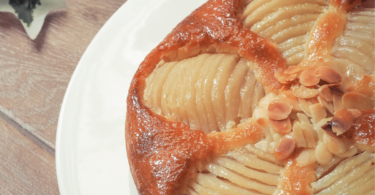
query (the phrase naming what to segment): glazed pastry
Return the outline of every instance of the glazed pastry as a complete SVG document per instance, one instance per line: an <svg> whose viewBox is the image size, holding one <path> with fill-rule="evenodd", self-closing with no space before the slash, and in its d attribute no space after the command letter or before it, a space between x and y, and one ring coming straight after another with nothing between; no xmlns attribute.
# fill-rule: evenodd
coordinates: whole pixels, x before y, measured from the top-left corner
<svg viewBox="0 0 375 195"><path fill-rule="evenodd" d="M134 77L129 90L126 124L126 146L131 171L139 193L144 194L286 194L375 194L375 155L375 108L375 52L374 48L375 22L375 8L366 8L360 0L255 0L209 0L180 23L143 61Z"/></svg>

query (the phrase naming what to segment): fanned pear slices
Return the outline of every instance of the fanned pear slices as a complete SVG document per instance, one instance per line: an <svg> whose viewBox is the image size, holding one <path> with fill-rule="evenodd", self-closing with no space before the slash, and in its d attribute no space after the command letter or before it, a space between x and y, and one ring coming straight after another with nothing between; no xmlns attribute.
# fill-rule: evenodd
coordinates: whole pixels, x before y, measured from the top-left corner
<svg viewBox="0 0 375 195"><path fill-rule="evenodd" d="M348 22L342 35L336 39L332 52L331 67L343 75L344 75L343 86L349 87L349 85L361 79L365 74L370 75L375 73L375 48L374 44L375 30L375 8L361 8L350 11L347 15Z"/></svg>
<svg viewBox="0 0 375 195"><path fill-rule="evenodd" d="M198 130L202 130L208 133L214 131L221 131L233 128L241 121L252 117L252 113L258 102L265 94L263 87L256 79L254 72L249 67L249 61L234 54L202 54L195 57L175 62L160 62L151 75L147 78L144 99L146 103L155 113L163 115L169 119L186 123L191 129Z"/></svg>
<svg viewBox="0 0 375 195"><path fill-rule="evenodd" d="M275 41L278 45L283 57L286 58L288 65L297 65L305 56L305 52L306 42L309 34L320 14L323 13L328 6L327 2L323 0L285 0L287 1L273 0L268 1L260 0L253 0L247 5L242 16L245 27L249 28L253 31L264 37Z"/></svg>

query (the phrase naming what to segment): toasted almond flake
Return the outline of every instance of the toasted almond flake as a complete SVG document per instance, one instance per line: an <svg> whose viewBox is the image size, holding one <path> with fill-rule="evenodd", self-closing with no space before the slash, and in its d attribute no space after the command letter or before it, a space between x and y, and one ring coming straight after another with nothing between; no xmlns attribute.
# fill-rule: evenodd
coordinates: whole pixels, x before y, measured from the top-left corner
<svg viewBox="0 0 375 195"><path fill-rule="evenodd" d="M337 134L335 135L340 135L347 131L352 125L354 121L355 117L353 115L349 110L345 109L338 111L334 116L332 120L332 131Z"/></svg>
<svg viewBox="0 0 375 195"><path fill-rule="evenodd" d="M349 109L357 109L361 110L374 108L374 102L368 97L360 93L356 93L355 92L351 93L346 93L342 98L344 108Z"/></svg>
<svg viewBox="0 0 375 195"><path fill-rule="evenodd" d="M290 133L292 128L291 121L288 117L287 119L281 120L270 120L270 123L273 129L275 129L278 133L282 134L286 134Z"/></svg>
<svg viewBox="0 0 375 195"><path fill-rule="evenodd" d="M284 79L285 74L284 73L282 69L278 69L274 74L275 78L281 83L286 84L283 82L286 82Z"/></svg>
<svg viewBox="0 0 375 195"><path fill-rule="evenodd" d="M308 99L314 104L319 103L318 98L317 100L317 96L313 98Z"/></svg>
<svg viewBox="0 0 375 195"><path fill-rule="evenodd" d="M306 143L306 147L309 148L315 148L317 143L316 142L317 139L314 138L318 136L317 135L312 125L310 123L310 125L304 122L301 123L302 132L303 132ZM314 135L315 133L316 135Z"/></svg>
<svg viewBox="0 0 375 195"><path fill-rule="evenodd" d="M312 69L307 69L302 72L299 77L300 83L305 86L313 86L318 84L320 80L317 76L316 71Z"/></svg>
<svg viewBox="0 0 375 195"><path fill-rule="evenodd" d="M256 107L254 111L253 116L255 119L257 123L260 127L265 127L269 124L269 120L267 116L267 109L259 106L257 107Z"/></svg>
<svg viewBox="0 0 375 195"><path fill-rule="evenodd" d="M323 136L323 140L324 144L328 150L332 153L337 155L342 154L346 152L346 144L344 140L342 140L336 136L330 133L326 132L324 132Z"/></svg>
<svg viewBox="0 0 375 195"><path fill-rule="evenodd" d="M316 162L315 149L304 149L296 158L297 165L300 167L303 167L311 164L315 162Z"/></svg>
<svg viewBox="0 0 375 195"><path fill-rule="evenodd" d="M327 85L323 85L323 86L319 88L319 95L324 98L327 102L332 102L333 100L333 94L329 86Z"/></svg>
<svg viewBox="0 0 375 195"><path fill-rule="evenodd" d="M297 74L290 74L292 75L287 75L285 76L285 80L289 82L293 81L297 78Z"/></svg>
<svg viewBox="0 0 375 195"><path fill-rule="evenodd" d="M308 118L305 114L301 113L297 113L298 121L299 119L300 123L305 122L306 123L310 123L310 122Z"/></svg>
<svg viewBox="0 0 375 195"><path fill-rule="evenodd" d="M313 105L311 102L306 100L302 98L298 98L300 105L301 108L304 113L309 117L311 117L310 106Z"/></svg>
<svg viewBox="0 0 375 195"><path fill-rule="evenodd" d="M291 136L287 135L285 135L276 146L274 152L275 159L278 161L282 161L286 159L294 152L296 143L295 139Z"/></svg>
<svg viewBox="0 0 375 195"><path fill-rule="evenodd" d="M271 102L269 106L268 107L268 115L269 119L274 120L282 120L288 118L288 117L292 110L292 105L286 102L282 102L278 100L274 100L276 101Z"/></svg>
<svg viewBox="0 0 375 195"><path fill-rule="evenodd" d="M362 112L360 110L356 109L348 109L349 113L350 111L351 113L354 117L355 118L357 118L361 116L362 114Z"/></svg>
<svg viewBox="0 0 375 195"><path fill-rule="evenodd" d="M323 119L327 116L326 109L318 103L317 104L311 105L310 108L312 118L312 122L315 123L316 123Z"/></svg>
<svg viewBox="0 0 375 195"><path fill-rule="evenodd" d="M300 111L302 111L299 105L299 102L297 97L295 96L294 95L292 91L283 91L282 94L281 92L277 98L279 100L283 102L287 102L293 106L293 110Z"/></svg>
<svg viewBox="0 0 375 195"><path fill-rule="evenodd" d="M334 94L341 96L345 93L343 92L338 88L339 86L340 85L336 85L330 84L332 85L326 85L329 86L330 89L333 95Z"/></svg>
<svg viewBox="0 0 375 195"><path fill-rule="evenodd" d="M319 142L315 150L315 155L318 163L322 165L327 165L333 159L333 155L332 154L325 146L323 142Z"/></svg>
<svg viewBox="0 0 375 195"><path fill-rule="evenodd" d="M318 135L318 140L323 140L323 137L324 131L328 131L332 133L332 128L331 121L333 117L328 117L330 118L325 118L318 122L314 124L314 129L317 133Z"/></svg>
<svg viewBox="0 0 375 195"><path fill-rule="evenodd" d="M303 98L312 98L318 95L319 91L317 89L305 87L304 85L295 85L292 87L293 93L296 97Z"/></svg>
<svg viewBox="0 0 375 195"><path fill-rule="evenodd" d="M300 122L297 121L293 123L293 137L295 138L296 142L296 147L300 148L302 147L306 147L306 143L303 132L301 128L301 126Z"/></svg>
<svg viewBox="0 0 375 195"><path fill-rule="evenodd" d="M318 76L320 79L325 81L329 83L337 83L341 81L341 75L331 68L326 66L323 66L317 69Z"/></svg>
<svg viewBox="0 0 375 195"><path fill-rule="evenodd" d="M332 114L334 114L334 107L332 103L329 103L319 96L318 95L318 100L320 104L324 107Z"/></svg>
<svg viewBox="0 0 375 195"><path fill-rule="evenodd" d="M329 121L328 121L323 125L321 127L324 131L331 132L332 132L332 123L330 119Z"/></svg>
<svg viewBox="0 0 375 195"><path fill-rule="evenodd" d="M278 81L283 84L287 84L293 81L297 78L297 74L293 74L291 75L285 75L278 78Z"/></svg>
<svg viewBox="0 0 375 195"><path fill-rule="evenodd" d="M295 74L299 72L300 71L300 67L298 66L289 66L285 71L284 69L284 74Z"/></svg>
<svg viewBox="0 0 375 195"><path fill-rule="evenodd" d="M334 94L333 95L333 100L334 112L340 111L340 110L344 109L342 101L342 97L340 95Z"/></svg>

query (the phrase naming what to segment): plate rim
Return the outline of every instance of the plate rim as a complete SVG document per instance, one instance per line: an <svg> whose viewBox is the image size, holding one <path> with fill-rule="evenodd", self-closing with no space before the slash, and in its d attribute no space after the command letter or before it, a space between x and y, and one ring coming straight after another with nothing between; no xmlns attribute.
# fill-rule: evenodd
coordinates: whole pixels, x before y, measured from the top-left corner
<svg viewBox="0 0 375 195"><path fill-rule="evenodd" d="M66 189L71 187L66 183L62 177L61 153L61 140L63 129L62 125L65 115L65 111L68 100L72 90L73 83L77 80L77 76L78 72L82 69L84 63L82 62L86 59L89 52L93 46L96 41L104 32L107 25L108 27L113 19L117 17L124 8L128 6L129 2L132 2L136 0L127 0L120 6L104 24L96 34L89 44L85 50L76 67L70 79L64 95L60 110L59 115L56 134L55 149L55 156L56 176L58 185L59 193L62 195L66 194Z"/></svg>

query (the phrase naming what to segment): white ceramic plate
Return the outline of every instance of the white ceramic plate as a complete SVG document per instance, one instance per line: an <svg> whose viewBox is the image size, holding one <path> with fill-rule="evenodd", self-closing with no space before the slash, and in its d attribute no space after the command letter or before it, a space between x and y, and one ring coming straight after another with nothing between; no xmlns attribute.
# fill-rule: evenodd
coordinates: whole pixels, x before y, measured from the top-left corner
<svg viewBox="0 0 375 195"><path fill-rule="evenodd" d="M143 59L180 21L205 2L205 0L128 0L110 19L99 32L87 49L80 61L74 73L67 89L61 109L56 138L56 165L59 188L62 195L129 195L137 194L130 172L126 155L124 134L126 107L126 98L129 85L134 73Z"/></svg>

